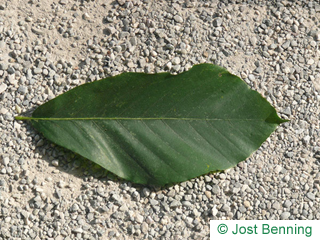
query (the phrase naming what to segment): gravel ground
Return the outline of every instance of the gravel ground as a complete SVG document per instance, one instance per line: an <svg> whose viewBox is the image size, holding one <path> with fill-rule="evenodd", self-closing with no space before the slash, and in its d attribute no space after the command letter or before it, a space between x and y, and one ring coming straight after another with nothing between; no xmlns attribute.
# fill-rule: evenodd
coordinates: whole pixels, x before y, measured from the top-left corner
<svg viewBox="0 0 320 240"><path fill-rule="evenodd" d="M209 239L209 219L320 219L320 132L319 128L320 76L319 48L320 38L320 6L318 1L302 0L298 1L182 0L119 0L115 1L101 0L92 1L62 0L1 0L0 5L0 227L0 239ZM208 62L220 65L237 75L268 99L282 117L292 121L281 125L253 155L236 167L219 174L211 174L163 189L147 188L116 179L95 165L47 141L27 123L14 121L14 116L30 110L52 98L78 85L127 71L145 72L149 73L167 71L174 73L185 71L196 63Z"/></svg>

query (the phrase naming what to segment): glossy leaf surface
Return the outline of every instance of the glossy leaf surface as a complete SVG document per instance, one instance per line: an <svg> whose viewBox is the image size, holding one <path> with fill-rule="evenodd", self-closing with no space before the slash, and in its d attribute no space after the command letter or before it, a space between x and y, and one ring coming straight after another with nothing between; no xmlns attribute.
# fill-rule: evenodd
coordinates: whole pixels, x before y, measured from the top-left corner
<svg viewBox="0 0 320 240"><path fill-rule="evenodd" d="M224 170L232 167L244 160L261 145L283 120L279 118L274 108L258 93L250 89L246 83L223 68L210 64L199 64L188 71L177 75L172 75L168 73L148 74L142 73L126 73L79 86L49 101L36 109L30 118L16 117L21 120L26 119L30 120L33 126L54 143L71 150L96 163L124 179L143 184L160 185L184 181L207 173L211 171Z"/></svg>

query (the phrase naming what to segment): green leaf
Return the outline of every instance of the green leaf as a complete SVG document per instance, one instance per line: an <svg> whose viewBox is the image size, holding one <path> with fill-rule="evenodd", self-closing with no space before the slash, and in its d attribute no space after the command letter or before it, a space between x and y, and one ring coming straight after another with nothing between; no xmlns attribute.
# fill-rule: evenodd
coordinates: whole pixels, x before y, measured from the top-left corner
<svg viewBox="0 0 320 240"><path fill-rule="evenodd" d="M238 77L231 74L223 68L210 64L199 64L188 71L177 75L172 75L168 73L150 74L140 73L126 73L79 86L49 101L36 109L33 113L31 118L17 116L17 120L30 120L33 126L53 142L73 151L98 164L122 178L141 184L160 185L184 181L214 171L224 170L234 166L245 159L260 146L279 124L286 121L279 118L274 108L258 93L252 90Z"/></svg>

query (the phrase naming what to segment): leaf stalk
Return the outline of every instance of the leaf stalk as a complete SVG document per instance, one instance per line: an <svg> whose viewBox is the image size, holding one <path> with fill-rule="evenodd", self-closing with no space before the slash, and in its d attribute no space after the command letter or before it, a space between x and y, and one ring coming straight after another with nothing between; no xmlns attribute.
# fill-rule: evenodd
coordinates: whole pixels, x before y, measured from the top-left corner
<svg viewBox="0 0 320 240"><path fill-rule="evenodd" d="M17 117L16 115L15 120L20 120L24 121L27 120L31 120L32 118L32 117L18 116Z"/></svg>

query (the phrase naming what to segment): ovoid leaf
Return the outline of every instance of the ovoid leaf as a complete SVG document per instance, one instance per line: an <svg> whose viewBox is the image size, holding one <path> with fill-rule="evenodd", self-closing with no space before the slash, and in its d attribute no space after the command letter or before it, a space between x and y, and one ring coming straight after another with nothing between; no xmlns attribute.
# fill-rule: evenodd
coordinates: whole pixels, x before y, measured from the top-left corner
<svg viewBox="0 0 320 240"><path fill-rule="evenodd" d="M142 73L123 73L119 75L79 86L51 100L37 108L30 117L15 117L19 120L30 120L33 126L52 142L71 150L96 163L120 177L136 183L155 185L162 185L184 181L213 171L224 170L232 167L249 157L284 120L279 118L274 108L257 92L252 90L241 79L222 68L211 64L200 64L192 67L189 71L176 75L172 75L168 73L148 74Z"/></svg>

